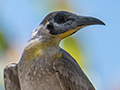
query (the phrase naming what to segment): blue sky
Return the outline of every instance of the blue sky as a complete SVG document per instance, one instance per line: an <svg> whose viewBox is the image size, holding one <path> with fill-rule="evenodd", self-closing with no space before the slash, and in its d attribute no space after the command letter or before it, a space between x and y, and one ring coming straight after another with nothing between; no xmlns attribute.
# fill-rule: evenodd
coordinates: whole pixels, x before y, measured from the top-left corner
<svg viewBox="0 0 120 90"><path fill-rule="evenodd" d="M119 23L120 19L120 11L119 13L120 5L119 6L120 2L119 0L116 1L112 0L83 0L85 1L77 0L69 0L69 1L72 6L72 11L80 15L93 16L98 18L102 20L106 23L106 26L97 26L99 25L85 27L74 35L78 40L82 41L82 45L85 53L87 57L85 58L89 61L88 64L92 67L87 71L86 69L86 72L97 88L97 90L117 90L118 87L120 82L120 29L119 31L120 25ZM45 15L49 13L49 8L46 4L47 0L46 1L41 1L35 0L35 2L29 2L28 0L24 1L23 0L19 1L15 0L8 1L10 0L5 0L0 2L0 12L1 12L0 16L1 22L0 21L0 26L4 31L6 36L11 44L12 46L14 42L14 44L19 46L20 55L22 53L23 49L27 43L28 39L29 41L30 34L33 29L38 26L41 21L45 16ZM40 10L37 9L38 5L40 9ZM92 74L88 72L93 72ZM23 44L20 43L22 42Z"/></svg>

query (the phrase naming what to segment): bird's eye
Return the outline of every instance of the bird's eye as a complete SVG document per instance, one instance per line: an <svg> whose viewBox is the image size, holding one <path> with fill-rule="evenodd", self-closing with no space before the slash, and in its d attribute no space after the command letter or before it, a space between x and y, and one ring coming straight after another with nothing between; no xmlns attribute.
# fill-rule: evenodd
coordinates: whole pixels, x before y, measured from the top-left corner
<svg viewBox="0 0 120 90"><path fill-rule="evenodd" d="M58 14L54 17L55 21L56 22L60 24L65 22L66 20L66 18L64 14Z"/></svg>

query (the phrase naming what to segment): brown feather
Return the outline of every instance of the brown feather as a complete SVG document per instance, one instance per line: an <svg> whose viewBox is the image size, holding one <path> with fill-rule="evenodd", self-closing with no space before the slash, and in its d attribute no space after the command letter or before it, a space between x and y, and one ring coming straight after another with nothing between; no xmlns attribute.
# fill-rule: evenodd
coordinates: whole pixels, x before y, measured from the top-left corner
<svg viewBox="0 0 120 90"><path fill-rule="evenodd" d="M16 63L11 63L5 67L4 72L4 78L5 90L21 90L20 87L18 76L18 70L17 72L18 64Z"/></svg>

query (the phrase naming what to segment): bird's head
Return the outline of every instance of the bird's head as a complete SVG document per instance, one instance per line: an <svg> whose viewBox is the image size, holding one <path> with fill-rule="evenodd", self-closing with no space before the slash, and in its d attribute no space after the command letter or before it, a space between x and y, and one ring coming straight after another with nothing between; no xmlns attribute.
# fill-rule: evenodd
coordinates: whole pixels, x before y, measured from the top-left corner
<svg viewBox="0 0 120 90"><path fill-rule="evenodd" d="M105 25L104 22L103 22L100 20L96 18L92 17L80 16L69 12L63 11L56 11L58 12L53 12L47 15L37 28L32 32L31 37L32 38L43 38L47 37L58 38L60 40L61 40L66 37L71 35L82 28L87 26L89 25L93 25L97 24L101 25Z"/></svg>

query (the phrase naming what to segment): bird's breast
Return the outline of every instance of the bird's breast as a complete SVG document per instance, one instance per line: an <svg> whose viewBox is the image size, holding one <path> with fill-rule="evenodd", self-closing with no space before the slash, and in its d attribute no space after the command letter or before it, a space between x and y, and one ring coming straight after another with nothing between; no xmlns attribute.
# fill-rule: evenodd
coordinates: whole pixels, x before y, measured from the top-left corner
<svg viewBox="0 0 120 90"><path fill-rule="evenodd" d="M50 47L34 46L34 45L30 47L26 47L24 51L20 61L18 65L18 69L19 77L21 85L21 86L23 89L21 90L61 90L59 83L56 76L55 72L53 68L53 63L56 58L60 58L62 55L61 51L60 53L59 50L59 49L55 47Z"/></svg>
<svg viewBox="0 0 120 90"><path fill-rule="evenodd" d="M23 67L22 68L18 68L20 69L19 72L19 77L22 89L23 90L61 90L61 88L57 79L55 72L53 68L53 66L51 62L46 62L48 61L44 59L46 58L42 58L43 59L39 60L40 58L36 58L36 61L35 59L33 63L33 61L27 65L26 65L22 63L23 65Z"/></svg>

